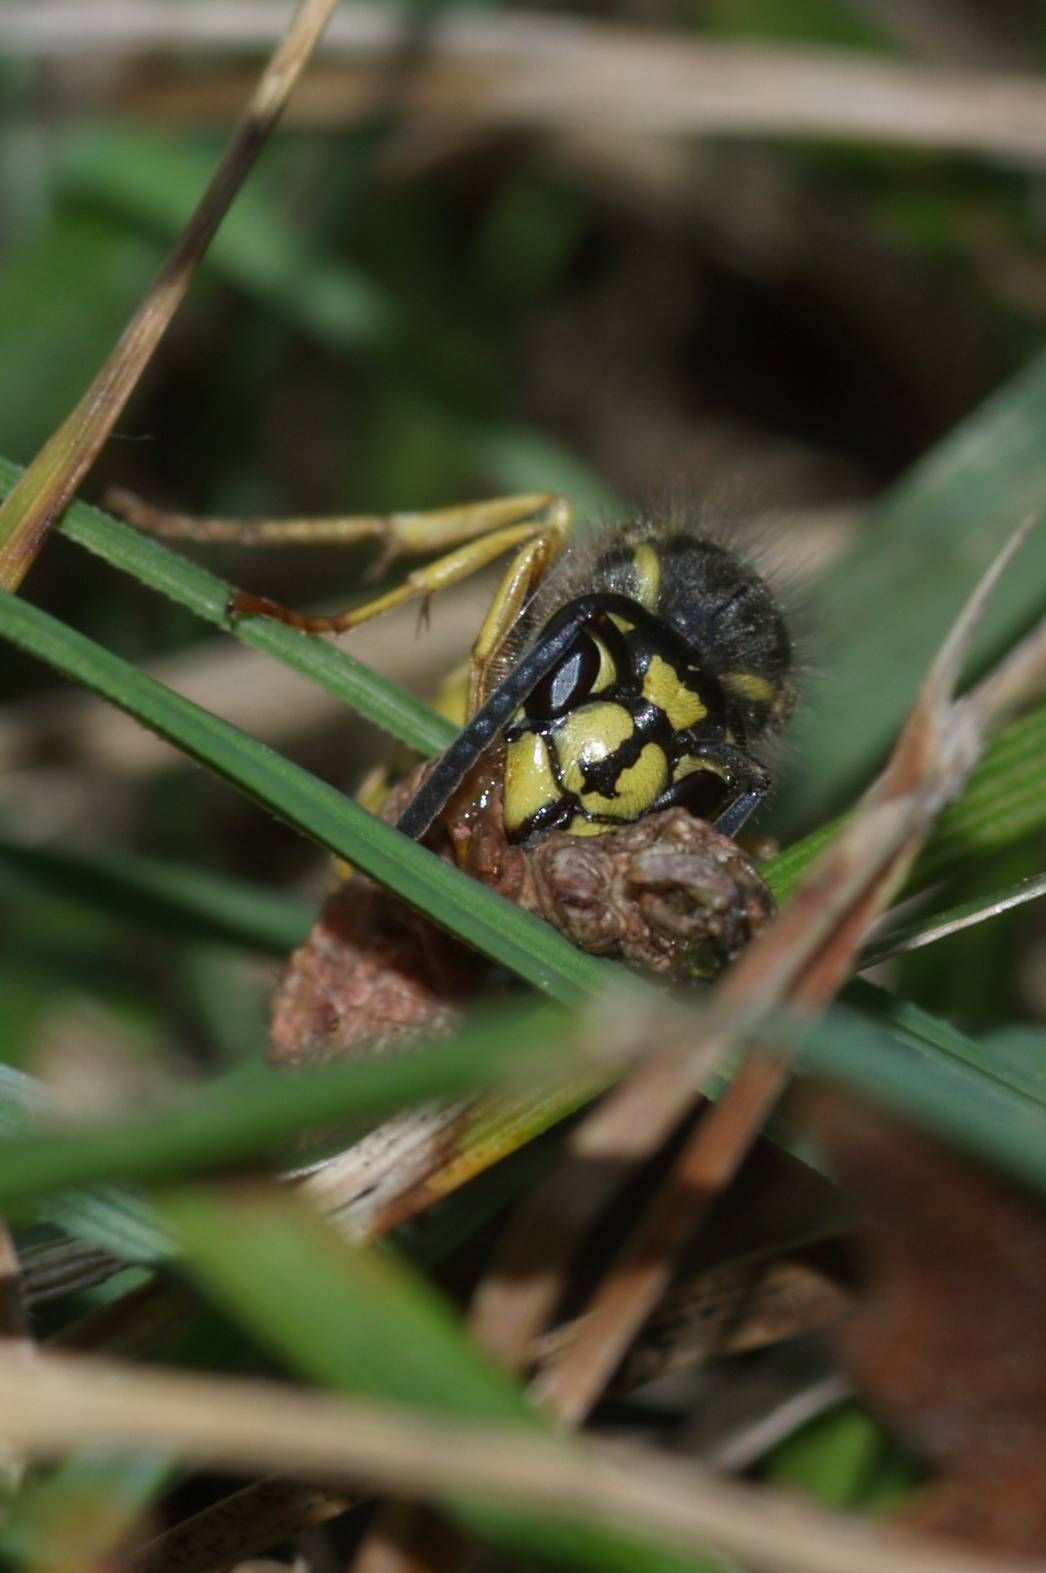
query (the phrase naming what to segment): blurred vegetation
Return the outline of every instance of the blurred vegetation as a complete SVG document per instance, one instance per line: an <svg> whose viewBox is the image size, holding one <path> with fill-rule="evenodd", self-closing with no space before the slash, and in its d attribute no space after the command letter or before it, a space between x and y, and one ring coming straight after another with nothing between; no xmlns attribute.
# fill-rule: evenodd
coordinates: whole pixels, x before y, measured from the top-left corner
<svg viewBox="0 0 1046 1573"><path fill-rule="evenodd" d="M373 113L346 127L287 123L255 171L83 495L94 502L114 483L181 511L266 516L421 508L514 490L562 489L595 521L651 504L767 519L810 609L803 717L767 827L787 842L849 806L879 760L935 645L991 548L1046 494L1046 190L1041 162L834 141L665 137L413 120L376 72ZM144 1100L183 1075L238 1068L264 1054L266 1005L279 960L331 879L326 858L258 806L176 755L136 754L110 733L98 707L70 704L45 666L6 646L0 673L0 1012L9 1064L43 1074L99 1061L133 1067ZM220 115L207 107L252 61L115 52L111 60L33 60L5 47L0 16L0 455L25 464L96 371L197 199L225 140ZM1038 7L1009 0L987 12L957 0L875 6L855 0L694 0L614 6L591 0L584 14L671 33L841 48L894 58L1042 71L1046 44ZM1034 904L894 964L881 977L898 995L987 1044L1025 1028L1028 1065L1046 1012L1046 926ZM129 662L178 680L187 651L217 688L232 641L209 639L196 615L59 537L36 564L26 594L38 606ZM846 1505L885 1505L908 1486L910 1466L861 1408L848 1403L773 1451L763 1472ZM297 605L352 597L376 552L186 550L219 576ZM336 700L300 727L291 702L246 727L348 792L388 742ZM937 906L956 905L1043 869L1038 827L952 877ZM1010 589L978 650L980 665L1031 622L1034 582ZM204 1276L220 1279L212 1220L198 1219ZM134 895L113 899L114 856L135 858ZM425 658L395 652L386 675L416 685ZM264 886L272 904L248 909L220 876ZM164 112L173 86L191 89L200 114ZM135 1502L164 1489L170 1468L152 1465ZM318 1355L309 1376L349 1381ZM463 619L450 640L463 653L475 626ZM174 890L167 864L189 877Z"/></svg>

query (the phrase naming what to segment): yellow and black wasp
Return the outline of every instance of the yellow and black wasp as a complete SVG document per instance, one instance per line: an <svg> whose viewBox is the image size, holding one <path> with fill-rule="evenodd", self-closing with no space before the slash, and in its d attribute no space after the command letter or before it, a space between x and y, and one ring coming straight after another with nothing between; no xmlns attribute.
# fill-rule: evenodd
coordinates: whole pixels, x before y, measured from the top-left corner
<svg viewBox="0 0 1046 1573"><path fill-rule="evenodd" d="M472 648L466 717L461 733L432 768L397 822L404 834L421 839L493 744L504 744L503 809L506 839L525 844L557 828L579 836L599 835L661 809L680 806L733 838L771 786L770 773L754 752L780 732L794 708L793 657L789 629L775 593L751 564L704 529L644 520L579 540L570 503L551 494L532 494L432 512L368 518L244 523L161 514L123 494L116 506L134 522L160 534L264 542L381 539L388 557L452 548L384 595L337 616L307 617L261 597L239 593L229 609L234 616L265 614L312 633L345 631L413 597L427 597L508 553L513 554Z"/></svg>

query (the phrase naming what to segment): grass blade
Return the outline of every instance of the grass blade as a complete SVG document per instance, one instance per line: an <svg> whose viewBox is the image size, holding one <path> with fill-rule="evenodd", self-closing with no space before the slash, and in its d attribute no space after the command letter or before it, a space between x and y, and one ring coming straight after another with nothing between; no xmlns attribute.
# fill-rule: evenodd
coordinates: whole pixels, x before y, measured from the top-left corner
<svg viewBox="0 0 1046 1573"><path fill-rule="evenodd" d="M608 977L607 965L578 951L547 924L517 908L383 824L330 786L220 719L188 701L30 604L6 593L0 594L0 634L121 707L306 835L358 867L481 952L564 1003L573 1003Z"/></svg>
<svg viewBox="0 0 1046 1573"><path fill-rule="evenodd" d="M83 1188L37 1204L33 1211L42 1221L54 1223L78 1238L85 1239L130 1262L154 1262L169 1253L169 1243L143 1200L104 1182L93 1188ZM44 1090L29 1076L0 1062L0 1151L9 1152L17 1146L22 1132L40 1115L44 1105ZM61 1141L61 1137L53 1134L51 1141ZM105 1177L104 1166L98 1172Z"/></svg>
<svg viewBox="0 0 1046 1573"><path fill-rule="evenodd" d="M391 736L428 756L442 751L457 733L449 721L336 646L263 618L245 618L229 630L226 610L234 588L201 566L83 502L74 502L67 510L60 525L61 533L103 560L198 615L203 621L232 632L238 639L275 657L314 681ZM18 466L0 457L0 490L8 490L22 472Z"/></svg>
<svg viewBox="0 0 1046 1573"><path fill-rule="evenodd" d="M241 1163L279 1150L307 1131L374 1120L402 1108L500 1085L540 1069L545 1087L552 1070L570 1066L567 1017L528 1005L479 1018L453 1039L396 1056L335 1064L287 1077L257 1065L237 1071L183 1095L164 1110L75 1129L12 1136L0 1146L0 1208L12 1209L25 1201L98 1182L155 1182ZM0 1120L4 1120L9 1084L22 1097L33 1084L0 1066ZM36 1092L29 1106L38 1109L41 1096ZM18 1128L25 1120L12 1114Z"/></svg>
<svg viewBox="0 0 1046 1573"><path fill-rule="evenodd" d="M221 876L202 869L134 854L71 850L25 844L0 836L0 864L26 883L163 934L197 942L228 944L281 956L302 942L315 915L308 904L258 885Z"/></svg>
<svg viewBox="0 0 1046 1573"><path fill-rule="evenodd" d="M1046 705L1013 723L992 740L984 756L971 775L962 798L942 811L930 838L912 870L904 894L912 894L969 867L972 862L998 851L1046 827ZM770 860L762 871L778 900L783 902L842 826L842 817L814 831Z"/></svg>
<svg viewBox="0 0 1046 1573"><path fill-rule="evenodd" d="M839 803L842 794L866 782L905 717L916 689L959 606L982 571L1024 516L1040 508L1046 495L1046 356L1040 356L938 445L877 507L858 548L828 573L818 592L827 628L841 631L830 652L831 698L798 725L803 782L792 792L787 819L808 824ZM1042 613L1046 580L1046 530L1038 529L1024 547L1019 572L1009 574L999 586L974 639L971 666L981 670ZM859 695L859 723L854 720Z"/></svg>

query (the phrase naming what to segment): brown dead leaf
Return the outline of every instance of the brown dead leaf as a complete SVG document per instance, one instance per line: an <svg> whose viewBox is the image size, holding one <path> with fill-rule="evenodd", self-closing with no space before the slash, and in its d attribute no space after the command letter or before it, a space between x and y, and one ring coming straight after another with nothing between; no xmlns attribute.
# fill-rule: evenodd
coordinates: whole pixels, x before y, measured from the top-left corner
<svg viewBox="0 0 1046 1573"><path fill-rule="evenodd" d="M1041 1202L908 1128L834 1094L818 1099L816 1122L837 1174L861 1207L858 1241L864 1263L865 1285L837 1340L854 1385L910 1448L931 1463L937 1476L907 1517L912 1526L1000 1552L1046 1555L1046 1272L1046 1211Z"/></svg>

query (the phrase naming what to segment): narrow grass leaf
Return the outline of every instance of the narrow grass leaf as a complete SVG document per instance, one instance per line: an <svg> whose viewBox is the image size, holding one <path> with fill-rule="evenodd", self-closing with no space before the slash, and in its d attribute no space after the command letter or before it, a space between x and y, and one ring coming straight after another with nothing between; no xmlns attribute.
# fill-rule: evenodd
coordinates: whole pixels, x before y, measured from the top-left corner
<svg viewBox="0 0 1046 1573"><path fill-rule="evenodd" d="M34 887L161 934L190 941L226 944L281 956L303 942L315 914L308 904L258 885L214 874L210 871L137 854L71 850L26 844L0 836L0 865Z"/></svg>
<svg viewBox="0 0 1046 1573"><path fill-rule="evenodd" d="M107 1171L103 1163L95 1168L100 1183L34 1204L34 1216L45 1222L53 1223L74 1236L97 1245L128 1262L151 1263L169 1254L169 1243L145 1200L106 1182ZM44 1090L32 1077L0 1062L0 1152L8 1153L16 1149L24 1132L40 1117L44 1106ZM56 1132L49 1140L60 1145L63 1136Z"/></svg>
<svg viewBox="0 0 1046 1573"><path fill-rule="evenodd" d="M0 595L0 634L122 708L303 833L360 868L415 907L453 931L467 943L564 1003L571 1004L607 979L608 966L578 951L544 922L524 912L374 818L334 788L163 685L31 605L8 594Z"/></svg>
<svg viewBox="0 0 1046 1573"><path fill-rule="evenodd" d="M482 1090L503 1092L469 1134L472 1142L495 1140L500 1153L515 1149L578 1105L577 1077L557 1091L552 1076L569 1078L579 1025L562 1012L526 1005L487 1011L452 1038L393 1057L320 1067L287 1078L255 1065L183 1094L167 1108L87 1127L42 1132L25 1129L28 1115L40 1109L40 1095L28 1078L4 1069L0 1081L0 1115L12 1132L0 1147L0 1209L10 1210L99 1182L152 1183L200 1174L270 1156L309 1131L372 1121L407 1107ZM811 1029L819 1071L830 1067L836 1043L845 1067L848 1040L857 1035L866 1056L878 1050L889 1064L905 1053L916 1077L941 1075L943 1110L959 1085L968 1104L989 1104L1001 1095L1007 1106L1025 1103L1040 1122L1046 1117L1046 1084L1015 1076L1006 1059L931 1014L862 980L855 980L845 993L849 1009ZM917 1090L910 1114L918 1119L924 1095ZM963 1146L965 1126L960 1119L952 1138ZM700 1017L694 1016L695 1042L700 1032Z"/></svg>
<svg viewBox="0 0 1046 1573"><path fill-rule="evenodd" d="M1006 1079L987 1076L981 1063L969 1063L960 1054L945 1055L912 1038L892 1041L867 1021L840 1011L812 1030L805 1041L799 1064L802 1073L820 1075L864 1096L1042 1194L1046 1194L1046 1108L1017 1090Z"/></svg>
<svg viewBox="0 0 1046 1573"><path fill-rule="evenodd" d="M40 1109L40 1095L29 1096L30 1080L0 1065L0 1121L9 1116L16 1132L0 1145L0 1208L11 1210L24 1202L97 1182L153 1182L208 1172L279 1151L307 1131L374 1120L408 1107L481 1089L503 1087L517 1077L544 1080L569 1056L568 1017L531 1004L487 1013L451 1039L395 1056L345 1062L285 1076L257 1065L238 1070L179 1097L165 1109L88 1126L19 1135L27 1111ZM9 1101L12 1087L19 1102Z"/></svg>
<svg viewBox="0 0 1046 1573"><path fill-rule="evenodd" d="M457 733L451 723L338 647L265 618L244 618L230 628L226 611L234 588L194 562L95 508L78 501L67 509L59 527L62 534L103 560L196 614L200 619L234 634L238 639L269 654L315 682L391 736L428 756L442 751ZM0 491L8 492L22 472L20 467L0 457Z"/></svg>
<svg viewBox="0 0 1046 1573"><path fill-rule="evenodd" d="M968 868L975 861L995 853L1046 827L1046 705L1012 723L994 738L971 776L961 799L944 810L911 873L904 894L913 894ZM762 870L778 901L785 901L842 826L842 817L819 828L770 859Z"/></svg>
<svg viewBox="0 0 1046 1573"><path fill-rule="evenodd" d="M1042 898L1046 893L1046 875L1035 878L1026 878L948 909L928 913L914 922L889 930L862 951L860 962L863 969L874 966L891 957L940 942L1024 904Z"/></svg>
<svg viewBox="0 0 1046 1573"><path fill-rule="evenodd" d="M958 427L909 473L875 510L856 550L829 571L818 592L830 644L825 702L800 723L797 753L802 759L801 783L793 789L789 805L792 824L808 824L842 801L842 795L868 780L908 711L917 688L955 614L984 568L1024 517L1042 507L1046 491L1046 356L1040 356ZM1046 529L1039 528L1023 548L1019 570L1005 575L975 636L970 667L980 669L1004 652L1043 610L1046 599Z"/></svg>

